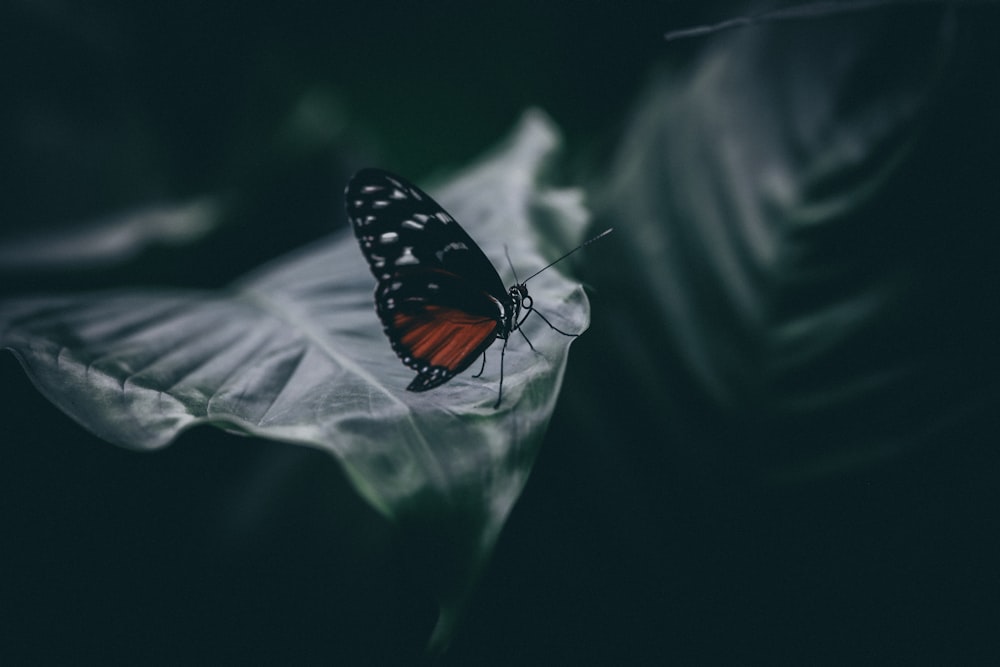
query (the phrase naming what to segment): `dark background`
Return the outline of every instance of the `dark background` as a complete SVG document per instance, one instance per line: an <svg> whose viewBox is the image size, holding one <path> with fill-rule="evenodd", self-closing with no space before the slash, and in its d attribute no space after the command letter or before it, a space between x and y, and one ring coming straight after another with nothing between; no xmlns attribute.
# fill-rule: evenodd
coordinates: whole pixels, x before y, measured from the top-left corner
<svg viewBox="0 0 1000 667"><path fill-rule="evenodd" d="M260 263L342 225L341 185L357 167L374 163L419 179L460 166L503 137L527 105L544 108L566 134L561 179L599 184L636 98L657 63L682 64L699 53L700 41L664 44L663 32L747 10L736 4L510 3L471 10L459 3L421 10L400 4L181 2L159 5L117 2L67 3L18 1L6 4L2 14L0 217L6 239L69 226L147 204L229 192L235 205L219 229L192 248L151 248L137 259L70 271L3 272L3 293L126 285L220 286ZM998 595L996 418L984 410L959 420L919 449L886 464L799 485L748 488L711 476L663 443L737 442L752 452L762 436L711 403L668 352L658 363L671 382L676 427L657 433L619 401L607 404L607 422L617 437L588 438L576 426L574 396L564 397L537 463L444 664L710 664L992 662ZM436 612L411 548L344 485L334 461L321 453L197 428L160 453L145 456L114 448L83 431L38 395L11 355L1 355L0 661L16 664L176 664L180 663L419 664ZM993 120L976 95L959 96L933 122L968 131L937 146L927 160L951 173L985 173L969 156L997 143ZM612 335L598 316L592 331L575 344L566 389L594 380L595 359L615 359ZM332 129L312 142L291 142L282 131L303 99L320 99ZM996 53L985 47L963 61L964 90L989 91ZM965 294L987 314L996 308L996 292ZM608 396L630 381L611 370L600 390ZM594 311L609 310L615 293L596 292ZM986 36L996 11L974 15ZM977 262L996 236L982 235ZM960 245L949 265L965 262Z"/></svg>

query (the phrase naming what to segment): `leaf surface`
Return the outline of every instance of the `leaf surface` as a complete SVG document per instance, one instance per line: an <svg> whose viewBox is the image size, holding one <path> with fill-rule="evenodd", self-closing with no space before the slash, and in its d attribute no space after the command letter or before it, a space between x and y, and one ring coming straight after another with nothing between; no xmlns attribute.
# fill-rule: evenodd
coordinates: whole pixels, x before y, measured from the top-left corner
<svg viewBox="0 0 1000 667"><path fill-rule="evenodd" d="M443 607L434 641L444 643L459 609L526 480L559 391L571 339L554 333L537 317L529 318L523 329L538 351L534 353L519 335L512 338L505 354L503 404L495 411L500 345L489 349L485 376L473 379L468 371L436 390L420 394L404 391L413 374L392 353L373 308L374 282L349 229L264 267L221 291L135 289L17 298L0 304L0 343L13 351L36 386L52 402L97 436L124 447L150 451L170 444L182 430L201 423L271 439L321 448L337 458L357 492L381 513L402 525L410 536L448 552L448 572L430 574ZM554 127L539 113L530 111L502 147L430 192L464 226L511 283L503 249L506 243L519 274L526 275L552 258L540 251L579 237L587 218L579 191L554 189L543 180L543 168L560 144ZM575 333L586 329L590 315L583 289L552 268L531 281L533 301L556 326Z"/></svg>

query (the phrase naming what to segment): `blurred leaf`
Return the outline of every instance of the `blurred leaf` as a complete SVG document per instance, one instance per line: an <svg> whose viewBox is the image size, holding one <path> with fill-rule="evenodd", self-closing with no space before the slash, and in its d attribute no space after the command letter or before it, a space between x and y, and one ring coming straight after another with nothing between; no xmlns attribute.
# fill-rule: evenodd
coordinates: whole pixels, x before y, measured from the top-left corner
<svg viewBox="0 0 1000 667"><path fill-rule="evenodd" d="M168 245L186 245L203 238L217 227L222 217L223 203L217 199L206 198L171 206L153 206L107 218L72 226L68 229L23 234L0 245L0 271L29 271L77 270L109 264L120 264L133 259L149 247L159 244Z"/></svg>
<svg viewBox="0 0 1000 667"><path fill-rule="evenodd" d="M706 461L727 460L727 465L707 464L727 475L742 466L823 474L885 459L927 431L927 402L936 382L919 358L934 352L910 334L918 301L914 280L931 237L914 201L935 195L908 187L905 168L920 143L955 48L955 26L946 8L925 7L862 13L725 32L702 43L690 62L658 72L638 105L597 206L598 216L623 228L622 241L597 258L592 279L606 287L617 282L621 301L600 314L600 329L619 353L615 355L634 392L622 400L643 432L675 433Z"/></svg>
<svg viewBox="0 0 1000 667"><path fill-rule="evenodd" d="M460 607L525 482L559 392L570 339L551 332L538 318L529 318L525 328L538 353L515 338L506 352L503 404L495 409L499 351L493 347L483 379L466 373L432 392L417 394L404 391L412 373L393 355L374 312L372 278L349 231L295 253L220 291L128 289L95 293L21 298L0 303L0 344L12 349L39 390L82 425L112 443L144 451L167 445L184 429L202 422L267 438L321 448L335 456L359 494L430 551L433 564L424 571L439 596L443 610L432 642L445 643ZM545 229L563 241L580 233L587 218L578 192L556 193L542 178L542 166L559 146L555 128L539 113L528 113L504 147L434 190L435 196L475 237L503 274L505 243L522 275L542 265L547 259L539 250L534 218L545 218ZM581 288L551 269L532 281L533 300L559 328L581 332L588 324L588 302Z"/></svg>

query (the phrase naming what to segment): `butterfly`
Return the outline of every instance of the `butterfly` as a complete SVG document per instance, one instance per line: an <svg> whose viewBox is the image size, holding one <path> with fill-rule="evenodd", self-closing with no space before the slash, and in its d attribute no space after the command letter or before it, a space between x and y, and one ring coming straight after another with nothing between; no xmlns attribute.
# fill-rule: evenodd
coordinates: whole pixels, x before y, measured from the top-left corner
<svg viewBox="0 0 1000 667"><path fill-rule="evenodd" d="M500 381L495 409L501 404L503 381L503 360L508 339L534 311L554 330L569 337L579 335L561 331L535 310L525 282L534 276L505 289L498 273L483 251L454 218L422 190L401 177L380 169L369 168L357 172L345 188L346 211L361 249L377 282L375 293L376 311L391 345L404 364L418 373L406 389L419 393L438 387L465 370L482 354L483 366L474 377L479 377L485 367L485 352L497 338L502 340Z"/></svg>

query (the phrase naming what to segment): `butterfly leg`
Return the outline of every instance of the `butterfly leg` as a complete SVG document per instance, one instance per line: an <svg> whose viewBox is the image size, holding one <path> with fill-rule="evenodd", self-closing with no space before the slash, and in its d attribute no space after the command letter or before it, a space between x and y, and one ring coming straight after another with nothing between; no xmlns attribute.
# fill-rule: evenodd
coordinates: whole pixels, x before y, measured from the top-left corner
<svg viewBox="0 0 1000 667"><path fill-rule="evenodd" d="M537 354L537 351L534 347L530 340L523 331L523 330L519 328L518 330L519 332L528 344L531 350Z"/></svg>
<svg viewBox="0 0 1000 667"><path fill-rule="evenodd" d="M500 378L498 390L498 397L496 402L493 407L495 409L499 408L502 397L503 373L504 357L508 338L504 338L504 342L501 351Z"/></svg>
<svg viewBox="0 0 1000 667"><path fill-rule="evenodd" d="M483 373L485 368L486 358L486 354L484 349L482 360L482 364L479 372L478 372L471 377L477 378L481 377Z"/></svg>
<svg viewBox="0 0 1000 667"><path fill-rule="evenodd" d="M571 337L577 337L581 334L575 333L571 333L563 331L551 324L552 323L538 311L533 309L529 312L534 312L553 330L563 335Z"/></svg>
<svg viewBox="0 0 1000 667"><path fill-rule="evenodd" d="M521 327L530 315L533 309L527 308L524 317L518 322L515 328L519 331L533 352L537 352L530 340L526 335Z"/></svg>

